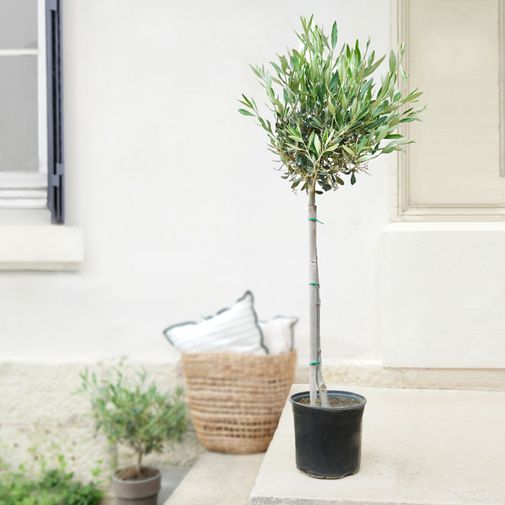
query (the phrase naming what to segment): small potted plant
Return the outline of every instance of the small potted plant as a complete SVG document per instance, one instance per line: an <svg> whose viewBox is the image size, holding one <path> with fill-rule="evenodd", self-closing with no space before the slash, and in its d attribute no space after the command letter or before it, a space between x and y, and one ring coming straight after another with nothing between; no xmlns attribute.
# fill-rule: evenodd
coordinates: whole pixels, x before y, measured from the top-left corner
<svg viewBox="0 0 505 505"><path fill-rule="evenodd" d="M277 57L277 61L271 63L271 72L263 66L251 66L266 92L269 108L273 115L270 119L260 112L254 99L242 94L240 114L257 118L259 126L267 133L270 150L277 155L281 164L282 177L290 183L292 189L306 192L308 199L310 319L310 336L309 391L295 394L291 399L294 415L297 465L300 470L318 478L339 478L359 472L361 450L361 422L366 399L360 395L341 391L328 391L323 379L320 337L320 286L316 238L318 222L316 196L343 186L347 180L353 186L361 173L367 173L368 163L378 156L400 150L408 142L399 126L417 119L421 110L411 105L422 93L417 90L405 94L398 84L400 79L407 79L401 64L403 48L389 54L387 71L378 83L374 76L386 57L377 58L368 41L364 47L357 41L354 45L344 44L337 50L338 31L335 22L329 35L311 19L301 18L302 30L297 35L299 47Z"/></svg>
<svg viewBox="0 0 505 505"><path fill-rule="evenodd" d="M161 484L161 474L157 468L143 465L143 458L151 453L161 453L166 442L179 441L187 428L186 408L179 389L172 393L161 393L154 383L148 383L146 373L141 371L132 376L124 373L123 365L119 365L100 377L86 370L81 376L81 391L90 394L92 413L96 423L96 429L103 433L111 445L121 444L132 450L135 457L135 463L130 466L116 470L112 478L112 486L118 505L156 505L157 497Z"/></svg>

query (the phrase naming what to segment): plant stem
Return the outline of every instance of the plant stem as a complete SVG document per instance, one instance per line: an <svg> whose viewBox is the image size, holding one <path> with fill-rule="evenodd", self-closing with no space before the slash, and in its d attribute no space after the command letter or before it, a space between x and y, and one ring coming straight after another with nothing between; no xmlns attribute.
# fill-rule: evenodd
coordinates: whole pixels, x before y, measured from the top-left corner
<svg viewBox="0 0 505 505"><path fill-rule="evenodd" d="M137 471L139 478L141 474L142 462L142 458L143 454L140 450L137 454Z"/></svg>
<svg viewBox="0 0 505 505"><path fill-rule="evenodd" d="M111 442L110 441L109 446L110 463L113 471L114 473L118 468L118 448L117 443Z"/></svg>
<svg viewBox="0 0 505 505"><path fill-rule="evenodd" d="M310 405L317 405L318 392L322 407L329 407L327 396L327 389L323 379L321 365L320 324L320 307L321 303L320 296L319 276L317 250L317 212L315 186L315 180L309 190L308 212L309 222L309 278L310 300L310 362L316 364L311 364L309 370Z"/></svg>

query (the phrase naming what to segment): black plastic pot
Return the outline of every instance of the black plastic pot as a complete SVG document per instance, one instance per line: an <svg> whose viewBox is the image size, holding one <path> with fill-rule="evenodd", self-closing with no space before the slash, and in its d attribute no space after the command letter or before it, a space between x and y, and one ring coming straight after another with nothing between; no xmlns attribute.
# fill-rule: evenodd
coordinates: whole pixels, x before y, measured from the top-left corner
<svg viewBox="0 0 505 505"><path fill-rule="evenodd" d="M366 400L363 396L351 392L328 390L328 397L340 398L354 404L345 406L324 408L319 406L312 406L307 403L300 403L304 398L307 402L310 397L309 392L297 393L291 396L294 419L296 450L296 464L298 469L315 478L328 479L338 479L359 472L361 456L361 438L362 418Z"/></svg>

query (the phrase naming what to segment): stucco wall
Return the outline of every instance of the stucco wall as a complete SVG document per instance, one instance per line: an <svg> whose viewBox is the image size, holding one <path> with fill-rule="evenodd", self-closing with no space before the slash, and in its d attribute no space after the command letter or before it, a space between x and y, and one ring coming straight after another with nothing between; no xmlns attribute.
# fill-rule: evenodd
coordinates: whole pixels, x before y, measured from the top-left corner
<svg viewBox="0 0 505 505"><path fill-rule="evenodd" d="M383 362L385 366L501 369L505 369L505 314L502 307L505 297L505 265L503 258L505 247L505 223L467 223L396 223L389 226L382 237L381 266L381 305L383 341Z"/></svg>
<svg viewBox="0 0 505 505"><path fill-rule="evenodd" d="M168 361L176 358L160 334L165 325L209 314L238 298L248 288L254 292L260 318L283 314L301 316L297 338L303 355L307 346L307 228L305 195L295 195L275 170L263 133L249 120L236 113L240 92L261 93L247 64L266 62L276 53L297 42L291 28L297 26L299 14L313 14L328 27L337 18L343 39L371 37L379 53L390 48L390 1L349 0L309 2L305 0L257 1L76 0L64 3L64 57L67 182L67 223L83 228L87 259L78 273L0 273L1 325L1 359L47 361L91 360L126 354L143 360ZM387 157L371 165L372 177L363 176L355 186L320 198L320 252L323 307L322 330L327 359L379 351L377 262L378 238L388 219L388 169L393 160ZM17 220L12 211L2 222Z"/></svg>

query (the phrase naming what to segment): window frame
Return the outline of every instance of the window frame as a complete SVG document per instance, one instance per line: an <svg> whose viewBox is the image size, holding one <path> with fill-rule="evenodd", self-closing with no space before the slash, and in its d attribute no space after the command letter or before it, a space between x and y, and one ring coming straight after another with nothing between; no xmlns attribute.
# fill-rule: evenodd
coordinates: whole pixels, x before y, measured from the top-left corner
<svg viewBox="0 0 505 505"><path fill-rule="evenodd" d="M48 177L48 133L47 118L48 112L47 79L46 0L37 0L37 49L0 49L0 58L7 57L37 57L37 85L38 107L38 155L39 159L38 170L33 172L7 171L0 172L0 209L45 209L47 205Z"/></svg>

